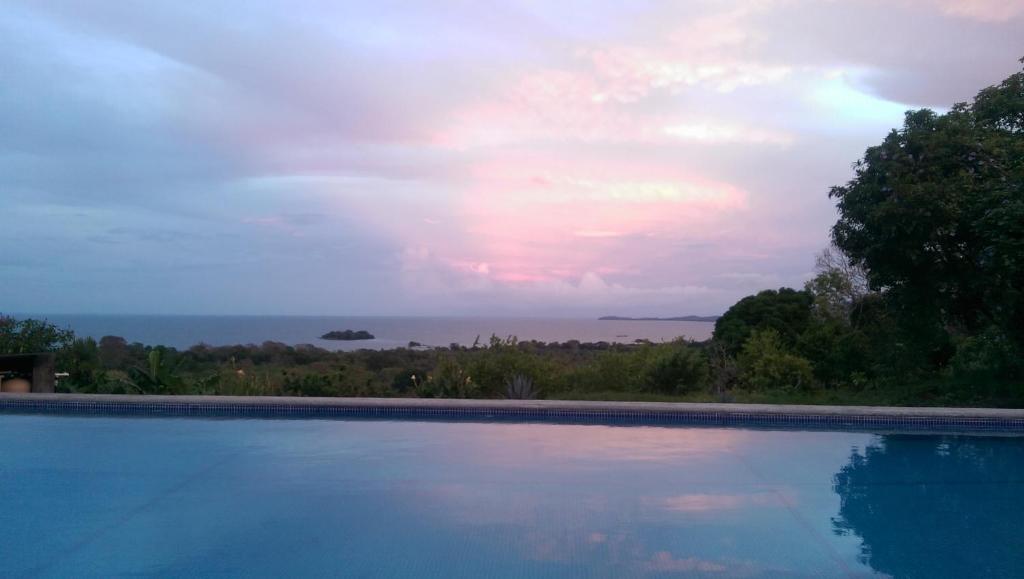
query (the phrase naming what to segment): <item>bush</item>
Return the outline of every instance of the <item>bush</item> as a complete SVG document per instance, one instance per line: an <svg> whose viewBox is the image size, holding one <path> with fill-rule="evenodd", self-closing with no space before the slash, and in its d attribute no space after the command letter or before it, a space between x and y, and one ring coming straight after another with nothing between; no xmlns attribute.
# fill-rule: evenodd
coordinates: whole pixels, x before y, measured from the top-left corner
<svg viewBox="0 0 1024 579"><path fill-rule="evenodd" d="M62 352L58 359L59 365L70 375L59 382L60 391L83 391L95 384L106 382L106 373L102 366L96 341L91 338L75 339L67 349Z"/></svg>
<svg viewBox="0 0 1024 579"><path fill-rule="evenodd" d="M804 390L814 387L813 368L809 361L786 350L778 333L770 329L754 331L744 345L738 360L741 371L740 382L750 389L757 390L781 389L788 390Z"/></svg>
<svg viewBox="0 0 1024 579"><path fill-rule="evenodd" d="M797 351L813 364L815 377L818 381L827 386L850 386L856 382L855 377L865 377L868 370L871 345L864 333L855 329L848 323L833 318L816 317L798 340Z"/></svg>
<svg viewBox="0 0 1024 579"><path fill-rule="evenodd" d="M683 343L675 343L668 346L659 347L657 353L649 359L643 373L643 382L645 389L663 394L678 394L695 391L706 385L709 371L707 359L701 352Z"/></svg>
<svg viewBox="0 0 1024 579"><path fill-rule="evenodd" d="M534 385L548 387L556 370L534 351L531 343L519 343L515 338L503 339L492 336L489 345L484 348L474 348L465 353L469 373L472 377L481 395L488 396L501 396L506 394L508 381L520 375L530 380Z"/></svg>
<svg viewBox="0 0 1024 579"><path fill-rule="evenodd" d="M959 378L984 381L1003 380L1010 380L1021 377L1024 372L1024 364L1017 356L1012 342L999 328L991 327L979 334L962 340L957 346L956 351L950 362L953 374Z"/></svg>
<svg viewBox="0 0 1024 579"><path fill-rule="evenodd" d="M395 392L401 395L415 392L416 384L425 380L427 376L427 371L413 368L404 368L397 371L391 381L390 388Z"/></svg>
<svg viewBox="0 0 1024 579"><path fill-rule="evenodd" d="M510 399L522 400L525 399L536 399L539 393L535 387L533 382L530 378L523 375L515 375L506 381L506 389L505 398Z"/></svg>
<svg viewBox="0 0 1024 579"><path fill-rule="evenodd" d="M453 356L447 355L440 358L432 374L427 375L426 379L416 382L416 391L418 396L428 398L472 398L478 396L480 392L479 386L475 383L467 372L461 367Z"/></svg>
<svg viewBox="0 0 1024 579"><path fill-rule="evenodd" d="M282 387L285 394L291 396L328 397L341 396L341 389L339 385L342 377L338 375L328 374L309 374L301 376L286 376Z"/></svg>
<svg viewBox="0 0 1024 579"><path fill-rule="evenodd" d="M632 351L601 351L591 360L567 372L564 381L565 391L586 391L609 392L637 391L642 389L644 370L651 347L645 347Z"/></svg>

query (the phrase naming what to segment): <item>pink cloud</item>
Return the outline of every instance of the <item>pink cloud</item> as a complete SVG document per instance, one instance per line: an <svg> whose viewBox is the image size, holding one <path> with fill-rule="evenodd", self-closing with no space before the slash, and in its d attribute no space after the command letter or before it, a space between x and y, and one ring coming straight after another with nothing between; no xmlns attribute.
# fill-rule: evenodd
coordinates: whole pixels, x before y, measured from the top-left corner
<svg viewBox="0 0 1024 579"><path fill-rule="evenodd" d="M752 494L689 494L670 497L664 500L663 504L666 509L674 512L697 513L716 512L726 510L733 510L749 506L759 506L780 505L779 499L775 494L767 493L754 493Z"/></svg>
<svg viewBox="0 0 1024 579"><path fill-rule="evenodd" d="M1024 14L1024 0L939 0L939 6L943 12L950 15L986 22L1005 22Z"/></svg>
<svg viewBox="0 0 1024 579"><path fill-rule="evenodd" d="M552 279L578 278L589 272L627 269L631 264L607 262L609 248L631 239L667 239L713 233L719 222L746 208L746 193L735 186L711 180L677 168L640 162L576 161L553 160L533 155L504 155L491 162L478 165L459 210L467 233L474 241L470 248L449 248L472 253L472 260L489 262L492 271L509 279Z"/></svg>

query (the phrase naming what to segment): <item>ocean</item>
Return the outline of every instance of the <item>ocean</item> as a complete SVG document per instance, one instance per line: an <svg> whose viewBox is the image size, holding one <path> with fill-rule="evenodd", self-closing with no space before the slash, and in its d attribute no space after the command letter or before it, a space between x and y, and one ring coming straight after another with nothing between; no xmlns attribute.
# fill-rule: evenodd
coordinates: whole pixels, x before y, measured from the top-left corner
<svg viewBox="0 0 1024 579"><path fill-rule="evenodd" d="M269 340L291 345L310 344L331 350L386 349L404 347L414 341L426 346L472 345L477 337L485 344L492 334L502 337L514 336L521 340L536 340L546 342L562 342L575 339L581 342L608 342L631 343L640 338L660 342L682 337L695 340L709 339L715 324L707 322L657 321L604 321L591 319L413 317L271 316L182 316L160 315L33 315L24 317L44 318L61 327L73 329L77 336L99 338L108 335L120 336L131 342L167 346L183 349L199 343L214 345L259 344ZM318 337L331 330L367 330L376 337L372 340L348 341L323 341Z"/></svg>

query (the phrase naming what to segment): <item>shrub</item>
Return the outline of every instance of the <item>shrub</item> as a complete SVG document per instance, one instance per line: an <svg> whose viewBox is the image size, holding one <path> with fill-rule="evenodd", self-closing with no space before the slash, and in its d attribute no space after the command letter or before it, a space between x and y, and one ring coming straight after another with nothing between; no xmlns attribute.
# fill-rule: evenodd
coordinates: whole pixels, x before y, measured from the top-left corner
<svg viewBox="0 0 1024 579"><path fill-rule="evenodd" d="M809 361L786 350L778 333L772 329L756 330L745 343L738 359L741 372L740 380L745 386L754 390L766 390L776 388L788 390L808 389L814 386L813 369Z"/></svg>
<svg viewBox="0 0 1024 579"><path fill-rule="evenodd" d="M603 351L586 363L567 372L564 382L567 391L615 392L642 390L642 381L644 370L650 347L646 347L633 351Z"/></svg>
<svg viewBox="0 0 1024 579"><path fill-rule="evenodd" d="M68 372L68 377L59 381L58 386L61 391L84 391L94 384L106 382L106 373L102 367L97 344L93 338L75 339L57 360L61 368Z"/></svg>
<svg viewBox="0 0 1024 579"><path fill-rule="evenodd" d="M1019 378L1024 371L1024 365L1017 356L1012 342L999 328L991 327L980 334L963 339L957 346L956 351L950 362L950 366L955 376L966 379L986 381Z"/></svg>
<svg viewBox="0 0 1024 579"><path fill-rule="evenodd" d="M867 371L871 345L864 333L854 328L848 323L834 318L816 317L797 341L797 351L813 363L815 378L825 386L848 386L853 384L855 375L865 376Z"/></svg>
<svg viewBox="0 0 1024 579"><path fill-rule="evenodd" d="M459 364L453 356L448 355L440 358L432 374L428 374L425 380L416 380L416 391L418 396L428 398L473 398L479 394L479 387Z"/></svg>
<svg viewBox="0 0 1024 579"><path fill-rule="evenodd" d="M707 359L701 352L683 343L675 343L668 346L661 346L655 354L648 360L643 372L643 382L645 389L666 394L678 394L694 391L703 387L707 381L709 371Z"/></svg>
<svg viewBox="0 0 1024 579"><path fill-rule="evenodd" d="M391 381L390 389L401 395L414 392L416 388L416 384L425 380L427 376L427 372L419 369L405 368L397 371Z"/></svg>
<svg viewBox="0 0 1024 579"><path fill-rule="evenodd" d="M520 343L514 338L502 339L492 336L489 345L483 348L476 347L465 353L464 359L468 359L467 367L474 380L481 395L488 396L501 396L505 394L507 382L517 376L525 377L538 386L545 380L544 387L548 386L555 369L548 367L543 358L533 351L530 343Z"/></svg>
<svg viewBox="0 0 1024 579"><path fill-rule="evenodd" d="M309 375L298 376L286 375L282 388L286 395L295 396L326 397L340 396L341 392L339 384L341 376L329 374L307 374Z"/></svg>
<svg viewBox="0 0 1024 579"><path fill-rule="evenodd" d="M538 394L533 382L529 377L520 374L516 374L506 381L506 393L505 395L507 399L533 399L537 398Z"/></svg>

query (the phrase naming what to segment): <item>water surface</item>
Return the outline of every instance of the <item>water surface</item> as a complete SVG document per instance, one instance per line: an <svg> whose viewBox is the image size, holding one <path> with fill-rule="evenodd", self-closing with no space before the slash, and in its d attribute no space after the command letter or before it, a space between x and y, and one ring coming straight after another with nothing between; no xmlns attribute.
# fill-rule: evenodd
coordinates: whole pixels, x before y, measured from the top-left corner
<svg viewBox="0 0 1024 579"><path fill-rule="evenodd" d="M448 346L453 343L469 347L478 337L485 343L492 334L502 337L515 336L522 340L537 340L545 342L563 342L567 341L631 343L637 339L668 341L678 337L700 340L710 339L714 324L706 322L636 321L604 321L593 319L513 318L278 316L168 316L146 315L69 315L35 314L61 326L71 328L79 335L98 339L106 335L121 336L130 342L186 348L201 342L212 345L259 344L265 341L279 341L290 345L311 344L334 350L373 349L404 347L413 341L429 346ZM318 338L330 330L368 330L377 339L354 341L326 341Z"/></svg>
<svg viewBox="0 0 1024 579"><path fill-rule="evenodd" d="M5 576L298 577L876 577L919 578L1019 577L1024 567L1024 539L1018 528L1024 494L1024 445L1021 438L583 425L385 421L55 417L0 415L0 562Z"/></svg>

